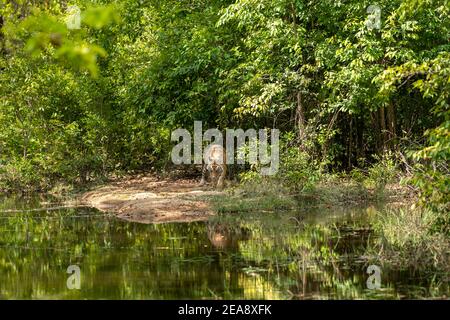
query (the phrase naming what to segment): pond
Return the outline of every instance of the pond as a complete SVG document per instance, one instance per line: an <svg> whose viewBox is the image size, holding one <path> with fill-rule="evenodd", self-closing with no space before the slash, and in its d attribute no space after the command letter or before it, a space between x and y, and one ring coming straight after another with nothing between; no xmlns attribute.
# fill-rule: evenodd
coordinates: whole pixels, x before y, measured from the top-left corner
<svg viewBox="0 0 450 320"><path fill-rule="evenodd" d="M180 223L149 225L127 222L89 208L73 208L48 211L29 211L43 205L39 199L24 200L2 199L1 203L0 226L0 298L5 299L345 299L366 298L373 299L428 298L448 295L448 285L435 282L431 276L421 274L413 270L402 270L380 266L380 288L368 288L367 249L374 237L371 227L371 211L366 208L346 210L310 210L306 212L290 212L223 215L206 222ZM73 287L73 274L67 272L79 267L79 289ZM12 208L22 208L17 212L4 212Z"/></svg>

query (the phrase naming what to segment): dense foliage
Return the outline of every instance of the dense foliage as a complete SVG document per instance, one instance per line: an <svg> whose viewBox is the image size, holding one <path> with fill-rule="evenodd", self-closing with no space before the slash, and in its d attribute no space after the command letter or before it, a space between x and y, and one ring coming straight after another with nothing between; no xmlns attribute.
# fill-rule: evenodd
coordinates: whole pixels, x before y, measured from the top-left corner
<svg viewBox="0 0 450 320"><path fill-rule="evenodd" d="M293 182L315 175L309 171L333 172L367 168L390 151L398 167L415 176L410 182L421 188L423 199L437 207L449 204L450 114L450 6L448 0L381 0L376 3L381 10L380 28L368 24L374 17L366 11L372 1L240 0L233 1L205 0L116 0L39 1L25 0L3 0L0 10L0 93L0 186L4 189L47 189L59 181L82 183L118 170L160 168L169 164L170 131L178 127L192 128L194 120L202 120L208 127L279 128L284 134L283 179ZM81 29L68 29L64 21L68 5L78 5L82 12Z"/></svg>

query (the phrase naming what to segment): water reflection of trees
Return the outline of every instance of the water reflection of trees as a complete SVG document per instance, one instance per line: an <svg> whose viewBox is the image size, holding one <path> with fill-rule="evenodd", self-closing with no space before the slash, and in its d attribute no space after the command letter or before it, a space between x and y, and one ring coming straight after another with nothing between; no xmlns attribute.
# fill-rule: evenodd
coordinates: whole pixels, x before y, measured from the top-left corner
<svg viewBox="0 0 450 320"><path fill-rule="evenodd" d="M274 279L283 291L295 298L343 297L350 298L357 298L363 296L365 279L362 266L357 270L353 264L354 256L364 252L364 247L354 246L349 242L343 243L343 239L339 239L338 230L339 226L332 226L312 224L306 224L297 229L293 228L288 231L276 227L255 229L252 240L243 244L241 250L246 260L254 261L258 266L263 266L267 271L265 277ZM277 237L278 232L283 232L284 237ZM351 270L351 277L346 270Z"/></svg>
<svg viewBox="0 0 450 320"><path fill-rule="evenodd" d="M445 292L446 287L423 279L421 284L406 271L384 269L385 276L382 290L372 291L367 289L366 282L368 275L366 271L370 261L369 257L365 256L367 249L372 243L373 232L367 219L361 219L364 215L364 211L356 210L333 220L298 217L295 213L286 213L282 215L260 215L258 219L242 219L238 225L251 231L251 236L249 241L240 242L239 249L240 257L243 265L252 266L246 270L254 276L257 276L273 284L282 296L293 298L344 298L348 299L380 297L385 298L418 297L438 292ZM422 294L418 295L407 288L397 288L397 282L417 287L423 287ZM319 212L319 217L324 215Z"/></svg>
<svg viewBox="0 0 450 320"><path fill-rule="evenodd" d="M365 288L365 261L363 257L371 231L353 219L333 221L307 221L294 214L258 215L253 217L235 216L220 217L207 223L148 225L125 222L104 216L95 211L69 209L53 212L38 212L4 215L0 216L0 298L151 298L155 299L194 298L357 298L371 296ZM82 291L71 291L66 288L66 268L73 263L79 265L82 273ZM388 288L381 293L385 296L394 293L393 289Z"/></svg>
<svg viewBox="0 0 450 320"><path fill-rule="evenodd" d="M235 234L230 237L225 234L226 228L217 227L216 232L222 232L225 242L212 244L208 239L208 230L203 223L155 225L144 225L129 223L114 219L96 216L97 212L79 214L81 210L64 210L59 212L45 213L19 214L0 217L0 295L5 298L131 298L212 298L225 295L242 297L244 289L239 286L237 272L224 257L224 252L218 249L217 245L222 245L224 250L229 250L237 244ZM82 292L66 290L66 268L72 264L80 265L82 275Z"/></svg>

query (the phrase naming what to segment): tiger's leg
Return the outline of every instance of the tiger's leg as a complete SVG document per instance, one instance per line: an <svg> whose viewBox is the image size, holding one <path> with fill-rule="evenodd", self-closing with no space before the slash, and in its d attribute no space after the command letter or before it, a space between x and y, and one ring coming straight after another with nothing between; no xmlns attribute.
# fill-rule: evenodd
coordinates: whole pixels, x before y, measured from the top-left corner
<svg viewBox="0 0 450 320"><path fill-rule="evenodd" d="M221 167L222 171L219 177L217 184L217 188L219 189L223 189L224 185L224 180L226 176L227 171L227 167L224 163Z"/></svg>
<svg viewBox="0 0 450 320"><path fill-rule="evenodd" d="M206 184L206 174L208 170L207 168L207 164L203 164L202 171L202 177L200 182L200 186L202 186Z"/></svg>

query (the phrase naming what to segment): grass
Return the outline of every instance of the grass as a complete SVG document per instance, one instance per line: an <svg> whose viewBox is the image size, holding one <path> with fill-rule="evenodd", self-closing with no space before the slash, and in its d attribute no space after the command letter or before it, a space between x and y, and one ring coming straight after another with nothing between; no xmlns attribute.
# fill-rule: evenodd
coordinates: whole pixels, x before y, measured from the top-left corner
<svg viewBox="0 0 450 320"><path fill-rule="evenodd" d="M394 264L415 269L436 270L444 271L447 275L450 271L450 241L448 236L444 233L435 231L440 214L432 211L418 208L412 209L389 209L382 213L379 213L374 221L373 226L375 233L378 237L376 243L371 249L371 255L376 256L378 261L382 263Z"/></svg>
<svg viewBox="0 0 450 320"><path fill-rule="evenodd" d="M293 190L283 185L282 181L275 178L264 178L256 180L245 181L240 184L227 189L224 195L215 196L209 199L214 209L219 213L254 212L275 212L300 209L306 209L316 207L332 208L333 207L354 207L387 202L406 203L412 203L414 195L405 187L397 183L386 185L383 189L367 186L350 177L338 177L329 175L324 177L314 185L300 190Z"/></svg>
<svg viewBox="0 0 450 320"><path fill-rule="evenodd" d="M297 203L288 190L272 183L261 185L254 183L246 183L235 187L229 188L224 195L213 196L210 200L214 209L219 213L233 213L244 212L267 211L274 211L293 210L297 205Z"/></svg>

